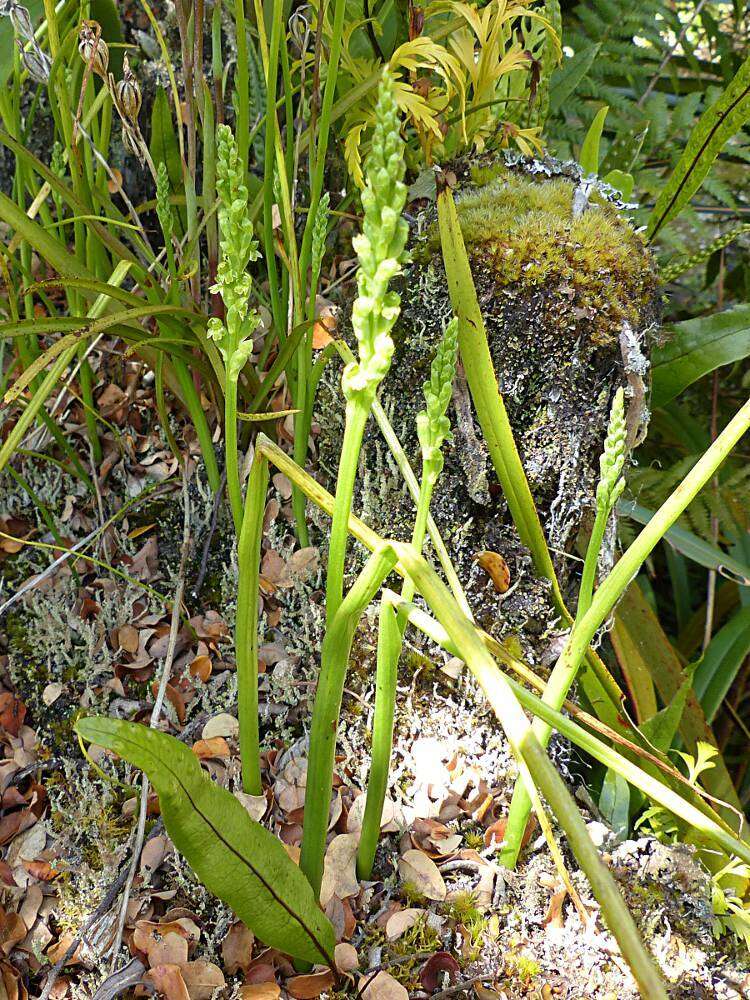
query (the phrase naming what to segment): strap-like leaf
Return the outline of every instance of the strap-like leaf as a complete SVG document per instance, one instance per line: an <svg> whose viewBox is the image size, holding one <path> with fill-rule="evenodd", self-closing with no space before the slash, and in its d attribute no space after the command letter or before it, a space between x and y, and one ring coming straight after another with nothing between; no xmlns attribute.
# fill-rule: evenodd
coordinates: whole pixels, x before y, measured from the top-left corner
<svg viewBox="0 0 750 1000"><path fill-rule="evenodd" d="M266 944L299 959L332 965L335 940L332 926L317 904L307 880L274 835L250 818L245 808L229 791L217 785L203 773L196 755L177 739L141 725L108 718L79 719L76 729L83 738L111 750L145 772L159 796L161 813L170 837L207 889L230 905L239 918Z"/></svg>
<svg viewBox="0 0 750 1000"><path fill-rule="evenodd" d="M750 57L748 57L717 101L703 113L691 134L686 147L674 171L659 196L649 219L647 230L648 237L652 239L663 225L678 214L704 181L712 164L728 140L741 129L750 116Z"/></svg>

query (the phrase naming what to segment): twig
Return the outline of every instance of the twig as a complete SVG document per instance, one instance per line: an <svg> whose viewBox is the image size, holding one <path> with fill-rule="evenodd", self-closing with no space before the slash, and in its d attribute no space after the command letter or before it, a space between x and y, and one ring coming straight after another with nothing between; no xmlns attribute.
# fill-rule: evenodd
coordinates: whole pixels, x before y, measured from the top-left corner
<svg viewBox="0 0 750 1000"><path fill-rule="evenodd" d="M485 979L492 978L485 973L457 983L436 993L430 994L430 1000L443 1000L443 998L447 998L469 989L478 982Z"/></svg>
<svg viewBox="0 0 750 1000"><path fill-rule="evenodd" d="M190 511L187 474L183 467L183 495L184 515L182 548L173 604L168 645L158 689L149 724L152 729L157 726L161 713L175 653L180 623L180 610L182 605L185 585L188 555L190 546ZM125 927L130 894L137 870L144 842L148 803L149 783L145 773L142 778L139 813L132 858L125 883L117 930L111 953L112 957L111 970L115 971L120 947Z"/></svg>
<svg viewBox="0 0 750 1000"><path fill-rule="evenodd" d="M101 527L97 527L73 546L66 550L43 571L29 580L11 597L0 606L0 617L24 595L54 573L56 569L79 550L83 548L102 531Z"/></svg>

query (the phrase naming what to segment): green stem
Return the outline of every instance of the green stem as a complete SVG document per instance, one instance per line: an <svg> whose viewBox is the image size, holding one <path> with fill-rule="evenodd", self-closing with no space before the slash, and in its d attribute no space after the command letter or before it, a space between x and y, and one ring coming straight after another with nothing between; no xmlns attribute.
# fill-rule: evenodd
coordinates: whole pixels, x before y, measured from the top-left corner
<svg viewBox="0 0 750 1000"><path fill-rule="evenodd" d="M406 617L397 614L387 601L381 601L378 632L376 678L376 696L373 725L371 765L366 794L366 801L357 860L357 870L360 878L369 879L377 846L386 791L392 749L398 665L402 648ZM434 484L427 475L423 473L416 518L412 535L412 544L417 552L421 553L425 538L428 512ZM409 576L402 582L401 599L407 602L412 600L415 590L413 580Z"/></svg>
<svg viewBox="0 0 750 1000"><path fill-rule="evenodd" d="M326 621L329 628L342 602L345 560L348 535L348 523L351 510L359 456L370 407L368 400L358 399L347 402L345 427L338 471L333 518L330 536L326 584Z"/></svg>
<svg viewBox="0 0 750 1000"><path fill-rule="evenodd" d="M240 481L238 454L237 417L237 381L228 371L225 388L225 416L224 427L225 449L225 459L227 479L227 489L236 531L240 532L243 522L243 505Z"/></svg>
<svg viewBox="0 0 750 1000"><path fill-rule="evenodd" d="M590 606L596 580L596 575L601 548L610 512L606 507L597 504L595 520L585 554L584 565L580 582L576 616L579 617L584 614Z"/></svg>
<svg viewBox="0 0 750 1000"><path fill-rule="evenodd" d="M402 633L398 618L391 604L381 599L379 615L376 675L376 694L373 724L371 764L367 787L365 808L357 857L357 872L360 879L369 881L379 838L383 806L385 800L392 749L397 679L397 669L402 646Z"/></svg>
<svg viewBox="0 0 750 1000"><path fill-rule="evenodd" d="M611 612L619 598L635 576L643 563L666 533L709 480L750 426L750 400L748 400L691 470L682 482L654 515L596 591L589 607L575 622L562 652L550 676L544 695L545 703L559 709L576 677L580 664L595 633ZM522 782L517 782L511 803L505 844L499 859L508 867L514 867L520 850L521 839L530 810L530 800ZM551 729L545 721L537 720L534 725L536 735L544 745L549 739Z"/></svg>
<svg viewBox="0 0 750 1000"><path fill-rule="evenodd" d="M239 578L235 633L235 651L237 668L239 732L243 789L247 794L262 795L260 756L258 706L258 655L259 571L265 499L269 476L268 460L257 452L249 474L244 512L238 544Z"/></svg>
<svg viewBox="0 0 750 1000"><path fill-rule="evenodd" d="M485 693L503 728L519 764L524 764L529 776L549 804L579 864L588 878L608 926L618 943L644 996L652 1000L666 1000L667 994L659 972L640 938L638 931L611 872L603 863L589 835L584 821L571 796L527 720L508 680L498 669L468 620L461 614L447 589L423 558L410 546L392 543L402 563L443 626Z"/></svg>
<svg viewBox="0 0 750 1000"><path fill-rule="evenodd" d="M321 666L312 718L300 865L318 898L320 892L323 870L338 721L351 645L360 618L396 562L396 552L386 542L372 554L328 625L322 648Z"/></svg>

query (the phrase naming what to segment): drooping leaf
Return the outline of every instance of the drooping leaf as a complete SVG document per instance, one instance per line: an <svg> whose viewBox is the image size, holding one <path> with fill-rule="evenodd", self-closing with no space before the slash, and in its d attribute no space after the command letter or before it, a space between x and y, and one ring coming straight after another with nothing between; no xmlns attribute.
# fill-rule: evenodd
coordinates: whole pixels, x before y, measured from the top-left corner
<svg viewBox="0 0 750 1000"><path fill-rule="evenodd" d="M664 345L656 348L652 354L653 372L653 405L661 406L670 401L698 379L720 367L750 357L750 305L742 304L710 316L691 319L673 325L668 331L669 338Z"/></svg>
<svg viewBox="0 0 750 1000"><path fill-rule="evenodd" d="M226 903L264 943L301 960L326 963L333 968L334 929L317 904L309 883L274 835L252 819L237 798L205 776L194 753L177 739L137 724L109 718L88 718L79 720L75 728L84 739L111 750L145 772L159 796L161 813L170 837L206 887Z"/></svg>
<svg viewBox="0 0 750 1000"><path fill-rule="evenodd" d="M715 546L687 530L678 526L674 526L665 533L664 540L688 558L706 568L715 570L725 576L733 579L744 586L750 585L750 563L745 562ZM644 525L648 524L653 516L654 512L632 501L620 501L617 508L619 513L630 517Z"/></svg>
<svg viewBox="0 0 750 1000"><path fill-rule="evenodd" d="M582 145L579 157L579 162L584 171L588 173L598 173L600 154L599 155L601 137L605 121L610 107L605 104L596 114L587 132Z"/></svg>
<svg viewBox="0 0 750 1000"><path fill-rule="evenodd" d="M703 183L714 161L730 138L741 129L750 116L750 57L748 57L715 103L704 112L692 132L685 149L675 169L658 197L647 226L647 235L652 239L663 225L677 215Z"/></svg>
<svg viewBox="0 0 750 1000"><path fill-rule="evenodd" d="M695 671L694 688L709 722L713 720L746 658L750 652L750 607L742 607L720 630L712 639Z"/></svg>

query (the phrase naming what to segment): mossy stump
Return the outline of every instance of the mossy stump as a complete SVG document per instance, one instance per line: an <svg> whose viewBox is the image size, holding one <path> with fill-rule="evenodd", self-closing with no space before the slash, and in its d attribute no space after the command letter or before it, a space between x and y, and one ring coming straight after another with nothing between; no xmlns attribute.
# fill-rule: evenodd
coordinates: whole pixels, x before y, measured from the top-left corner
<svg viewBox="0 0 750 1000"><path fill-rule="evenodd" d="M659 307L656 272L652 256L605 186L588 181L575 163L482 158L454 164L456 205L486 328L493 363L526 473L566 596L574 603L580 563L575 558L591 523L598 468L612 398L619 385L626 388L630 445L636 442L647 419L648 338L658 321ZM539 580L513 526L475 418L468 389L459 364L450 415L455 440L446 446L444 470L431 509L481 625L497 635L517 633L527 654L538 662L550 658L557 619L546 582ZM424 404L421 390L443 328L451 312L433 203L411 218L411 257L399 285L403 312L394 333L396 347L392 367L381 388L380 399L418 475L420 464L415 417ZM373 419L362 450L357 510L372 527L386 536L409 539L415 508ZM334 482L343 418L338 371L321 387L319 455L323 476ZM499 595L475 558L483 549L501 554L510 568L511 587Z"/></svg>

